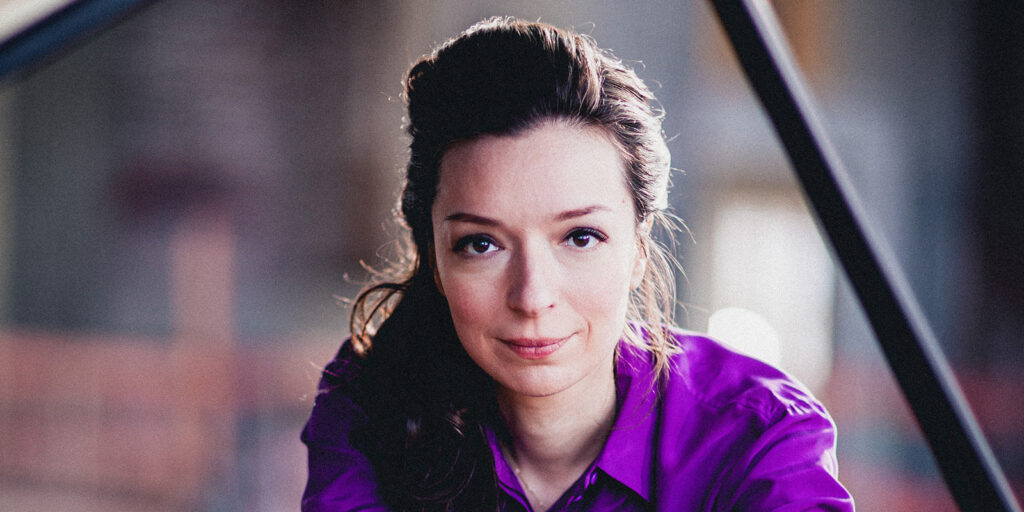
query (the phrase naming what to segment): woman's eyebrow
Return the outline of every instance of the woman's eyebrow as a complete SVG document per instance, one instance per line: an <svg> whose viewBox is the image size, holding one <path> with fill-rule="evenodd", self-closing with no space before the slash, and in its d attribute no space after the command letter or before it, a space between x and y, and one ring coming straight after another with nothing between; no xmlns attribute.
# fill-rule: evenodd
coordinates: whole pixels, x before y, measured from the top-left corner
<svg viewBox="0 0 1024 512"><path fill-rule="evenodd" d="M453 221L454 222L464 222L490 226L497 226L501 224L499 221L485 217L473 214L462 212L457 212L446 216L444 219L445 222Z"/></svg>
<svg viewBox="0 0 1024 512"><path fill-rule="evenodd" d="M558 214L553 218L557 221L561 221L568 220L588 215L595 212L602 211L611 211L612 209L603 205L592 205L586 207L570 210Z"/></svg>
<svg viewBox="0 0 1024 512"><path fill-rule="evenodd" d="M497 220L474 214L463 212L456 212L445 216L444 222L463 222L489 226L499 226L503 223ZM564 221L588 215L595 212L610 211L613 209L603 205L591 205L558 213L552 218L556 221Z"/></svg>

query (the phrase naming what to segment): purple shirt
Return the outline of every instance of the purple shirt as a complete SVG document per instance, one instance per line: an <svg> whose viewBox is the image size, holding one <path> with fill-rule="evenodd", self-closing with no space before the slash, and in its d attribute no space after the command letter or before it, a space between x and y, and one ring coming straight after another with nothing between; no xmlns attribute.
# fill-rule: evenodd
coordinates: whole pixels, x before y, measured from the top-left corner
<svg viewBox="0 0 1024 512"><path fill-rule="evenodd" d="M689 333L676 333L684 352L672 358L671 376L660 392L651 388L651 364L646 356L623 343L616 369L618 411L615 424L599 457L551 508L555 511L609 511L662 510L666 511L803 510L853 511L853 500L836 478L835 426L822 405L796 380L763 363L730 351L709 338ZM309 448L309 478L302 502L303 511L388 511L376 496L376 483L368 459L348 444L348 432L364 415L339 387L325 393L323 385L301 439ZM488 437L496 463L501 511L531 511L520 483L500 451L492 430ZM343 377L353 367L342 357L333 361L327 370Z"/></svg>

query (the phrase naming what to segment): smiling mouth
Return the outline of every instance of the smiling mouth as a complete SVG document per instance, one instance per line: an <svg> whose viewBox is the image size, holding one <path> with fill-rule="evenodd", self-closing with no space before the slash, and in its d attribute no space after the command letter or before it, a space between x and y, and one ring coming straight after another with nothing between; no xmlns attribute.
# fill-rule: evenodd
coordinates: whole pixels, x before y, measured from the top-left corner
<svg viewBox="0 0 1024 512"><path fill-rule="evenodd" d="M541 359L547 357L555 352L563 346L572 336L571 335L561 338L531 338L499 339L512 351L524 359Z"/></svg>

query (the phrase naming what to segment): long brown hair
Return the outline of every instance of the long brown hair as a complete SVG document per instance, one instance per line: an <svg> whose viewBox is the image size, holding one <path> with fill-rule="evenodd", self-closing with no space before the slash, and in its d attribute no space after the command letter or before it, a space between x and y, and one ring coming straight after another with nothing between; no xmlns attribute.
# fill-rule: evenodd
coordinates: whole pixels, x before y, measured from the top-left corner
<svg viewBox="0 0 1024 512"><path fill-rule="evenodd" d="M482 426L497 419L491 379L465 354L454 331L447 303L435 285L429 256L433 237L430 211L438 189L440 160L450 144L487 134L510 135L525 131L545 120L558 119L603 128L618 147L624 161L642 247L649 262L641 285L631 295L629 319L636 322L624 327L623 339L650 354L657 374L666 372L669 356L679 350L667 331L675 306L672 260L650 232L659 226L671 231L666 214L670 161L653 95L631 68L598 47L591 38L546 25L507 18L493 18L478 23L418 61L409 71L404 90L411 141L405 186L400 203L400 217L411 236L400 255L355 301L349 324L354 348L366 361L357 399L367 410L371 422L359 437L376 470L382 496L396 509L425 510L495 509L497 492L491 455Z"/></svg>

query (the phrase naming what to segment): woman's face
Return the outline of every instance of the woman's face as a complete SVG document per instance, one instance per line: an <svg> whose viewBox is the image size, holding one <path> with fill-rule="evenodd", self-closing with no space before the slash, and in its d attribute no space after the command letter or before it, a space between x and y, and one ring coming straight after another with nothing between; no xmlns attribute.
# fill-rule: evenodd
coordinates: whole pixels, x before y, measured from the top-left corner
<svg viewBox="0 0 1024 512"><path fill-rule="evenodd" d="M446 151L441 166L438 192L432 210L434 237L435 276L442 293L446 296L459 339L470 357L506 391L531 396L549 396L575 387L585 389L613 376L613 353L624 327L630 289L640 283L646 263L639 248L633 204L626 182L624 162L601 128L572 126L559 122L547 122L516 136L486 136L457 144Z"/></svg>

